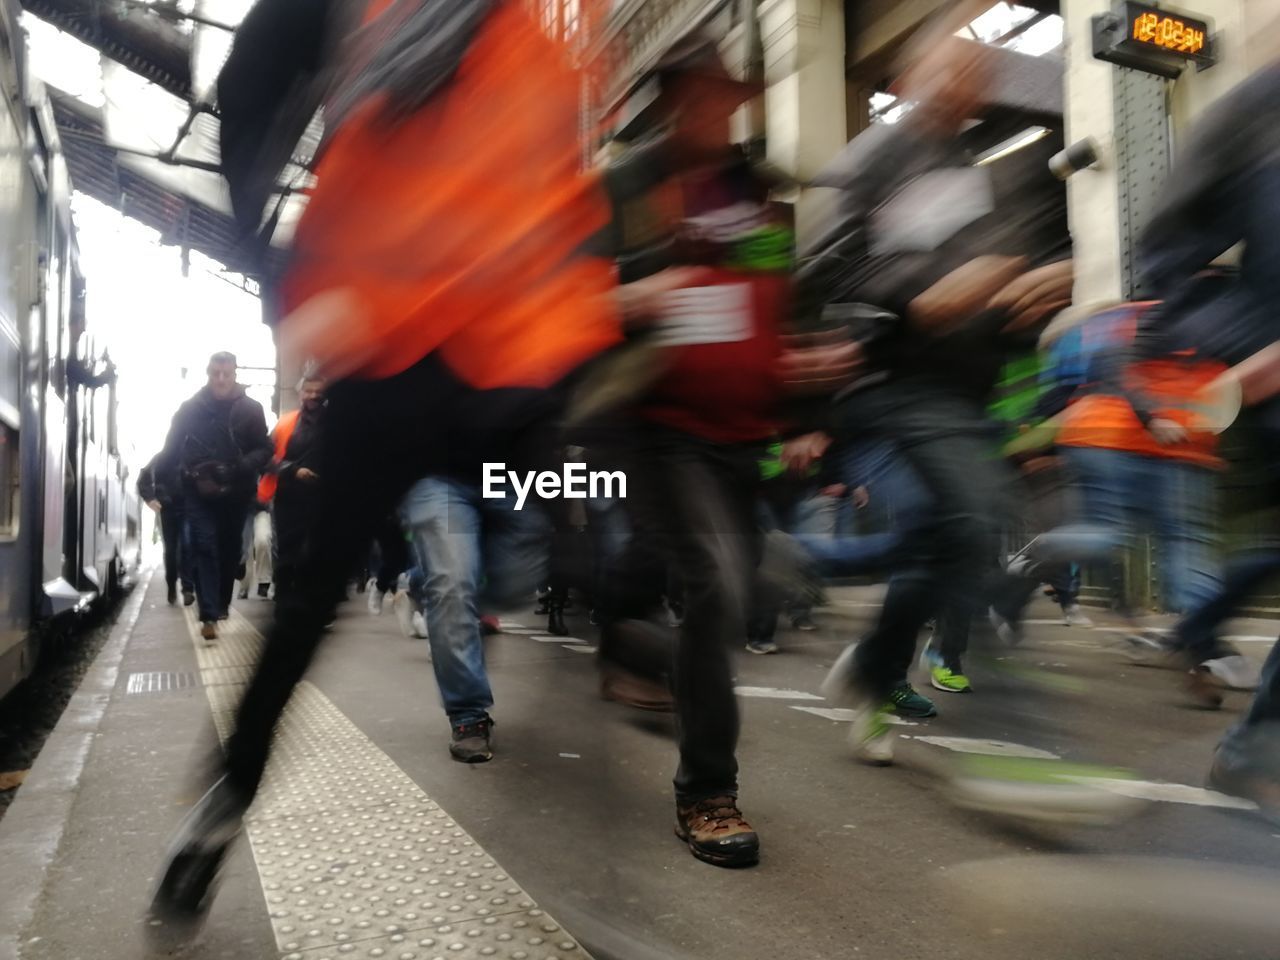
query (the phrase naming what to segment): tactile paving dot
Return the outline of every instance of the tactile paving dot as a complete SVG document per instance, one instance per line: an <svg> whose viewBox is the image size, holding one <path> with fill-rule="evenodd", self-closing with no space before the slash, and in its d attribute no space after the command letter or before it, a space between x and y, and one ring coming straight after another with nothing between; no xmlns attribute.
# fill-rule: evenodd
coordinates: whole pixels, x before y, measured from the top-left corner
<svg viewBox="0 0 1280 960"><path fill-rule="evenodd" d="M286 960L352 960L357 957L393 960L549 960L587 955L460 827L313 685L303 681L296 690L277 730L271 762L246 824L276 940ZM228 736L249 668L261 649L262 637L235 611L216 644L205 645L190 607L186 616L219 736Z"/></svg>

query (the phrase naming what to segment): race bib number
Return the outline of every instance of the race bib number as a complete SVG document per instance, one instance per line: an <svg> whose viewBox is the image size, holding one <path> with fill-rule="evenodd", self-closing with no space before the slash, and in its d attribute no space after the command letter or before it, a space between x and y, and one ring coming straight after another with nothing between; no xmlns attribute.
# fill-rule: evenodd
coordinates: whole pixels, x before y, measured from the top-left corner
<svg viewBox="0 0 1280 960"><path fill-rule="evenodd" d="M753 334L751 286L747 283L688 288L671 292L664 297L656 339L658 346L669 346L735 342L748 339Z"/></svg>

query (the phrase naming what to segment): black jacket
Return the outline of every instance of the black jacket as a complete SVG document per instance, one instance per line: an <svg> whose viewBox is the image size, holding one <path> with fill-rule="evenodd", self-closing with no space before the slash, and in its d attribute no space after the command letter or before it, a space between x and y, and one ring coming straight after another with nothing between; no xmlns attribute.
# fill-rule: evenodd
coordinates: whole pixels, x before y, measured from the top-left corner
<svg viewBox="0 0 1280 960"><path fill-rule="evenodd" d="M158 501L164 509L180 504L182 499L182 486L179 474L172 467L166 472L162 453L155 456L139 473L137 487L139 495L144 502Z"/></svg>
<svg viewBox="0 0 1280 960"><path fill-rule="evenodd" d="M800 322L814 323L827 306L859 304L878 309L848 320L867 352L869 368L900 378L924 378L982 399L994 384L1008 342L998 333L1010 318L993 310L945 336L925 337L912 334L901 321L911 301L956 268L981 255L1021 255L1034 267L1070 257L1063 185L1052 177L1044 163L1055 145L1047 139L987 167L974 167L966 134L947 141L928 137L906 122L895 125L875 125L857 136L814 181L814 185L839 189L833 214L824 231L798 256L795 295Z"/></svg>
<svg viewBox="0 0 1280 960"><path fill-rule="evenodd" d="M251 497L257 479L272 457L273 449L266 427L262 406L247 396L243 387L237 385L235 393L227 400L216 400L206 386L180 407L173 420L165 446L156 463L157 475L176 475L182 478L184 493L191 494L196 470L211 462L223 465L236 493Z"/></svg>

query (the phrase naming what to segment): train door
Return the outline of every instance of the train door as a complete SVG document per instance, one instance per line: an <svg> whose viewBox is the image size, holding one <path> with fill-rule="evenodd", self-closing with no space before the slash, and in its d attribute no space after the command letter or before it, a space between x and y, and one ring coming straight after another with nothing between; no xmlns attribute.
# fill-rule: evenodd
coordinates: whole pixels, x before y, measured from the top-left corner
<svg viewBox="0 0 1280 960"><path fill-rule="evenodd" d="M31 300L26 242L35 219L33 186L24 160L23 137L25 114L16 70L9 69L14 45L22 44L15 22L6 16L0 20L0 65L6 67L0 75L0 694L26 674L25 638L34 592L29 559L33 550L29 518L24 513L26 487L34 479L24 467L27 440L36 438L23 389L26 367L28 306Z"/></svg>

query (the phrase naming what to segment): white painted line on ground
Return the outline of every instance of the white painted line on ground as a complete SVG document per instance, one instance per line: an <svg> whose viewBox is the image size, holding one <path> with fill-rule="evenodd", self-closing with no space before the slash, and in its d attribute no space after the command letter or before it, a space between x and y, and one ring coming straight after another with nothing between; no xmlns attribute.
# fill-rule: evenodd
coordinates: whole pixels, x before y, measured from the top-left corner
<svg viewBox="0 0 1280 960"><path fill-rule="evenodd" d="M1070 780L1136 799L1230 809L1251 810L1259 809L1255 803L1202 788L1167 782L1087 777L1065 777Z"/></svg>
<svg viewBox="0 0 1280 960"><path fill-rule="evenodd" d="M903 738L929 744L957 752L981 755L1053 760L1060 759L1058 754L1021 744L991 739L937 736L904 735Z"/></svg>
<svg viewBox="0 0 1280 960"><path fill-rule="evenodd" d="M802 691L791 689L783 689L768 687L746 686L737 686L733 689L738 696L771 699L802 700L822 700L822 697Z"/></svg>
<svg viewBox="0 0 1280 960"><path fill-rule="evenodd" d="M597 652L597 647L590 645L581 645L584 643L580 641L575 645L566 643L561 645L564 649L583 654L593 654Z"/></svg>
<svg viewBox="0 0 1280 960"><path fill-rule="evenodd" d="M798 706L792 705L790 709L814 715L831 721L852 723L857 717L858 711L846 708L837 708ZM884 717L886 722L893 725L912 726L919 725L914 721L909 720L890 714Z"/></svg>
<svg viewBox="0 0 1280 960"><path fill-rule="evenodd" d="M1231 642L1249 642L1274 643L1278 640L1276 636L1240 635L1221 636L1220 640Z"/></svg>
<svg viewBox="0 0 1280 960"><path fill-rule="evenodd" d="M534 634L530 638L542 643L582 644L587 644L587 641L572 637L566 636L558 636L543 634Z"/></svg>

